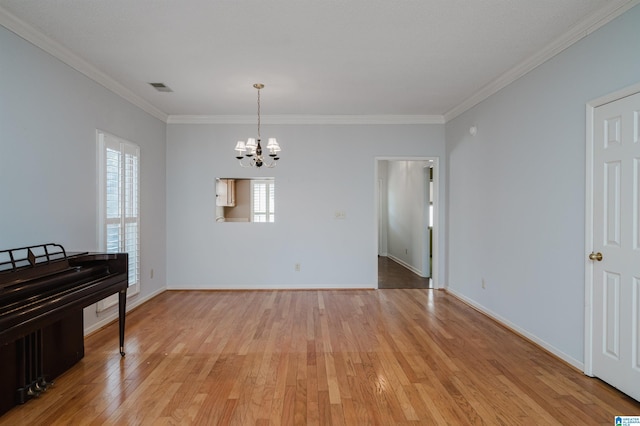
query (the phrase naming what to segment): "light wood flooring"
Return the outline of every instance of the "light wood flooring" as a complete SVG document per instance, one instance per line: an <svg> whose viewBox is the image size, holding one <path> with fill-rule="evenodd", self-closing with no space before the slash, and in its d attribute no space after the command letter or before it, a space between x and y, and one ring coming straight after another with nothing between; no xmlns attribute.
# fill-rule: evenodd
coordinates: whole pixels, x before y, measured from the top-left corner
<svg viewBox="0 0 640 426"><path fill-rule="evenodd" d="M414 289L295 291L168 291L127 314L126 358L119 357L116 323L86 337L86 358L55 381L55 386L38 399L13 409L0 418L0 425L135 425L222 424L245 425L342 425L481 425L612 425L614 415L640 415L640 404L598 380L589 378L450 296L444 291Z"/></svg>

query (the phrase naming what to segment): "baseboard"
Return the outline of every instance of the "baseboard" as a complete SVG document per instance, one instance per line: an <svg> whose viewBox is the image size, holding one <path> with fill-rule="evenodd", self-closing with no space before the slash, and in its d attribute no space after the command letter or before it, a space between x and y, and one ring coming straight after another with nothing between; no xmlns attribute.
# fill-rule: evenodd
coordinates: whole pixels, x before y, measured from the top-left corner
<svg viewBox="0 0 640 426"><path fill-rule="evenodd" d="M106 326L117 320L118 320L118 315L117 304L106 310L101 312L101 314L108 311L111 308L112 312L109 312L106 316L96 323L84 329L84 335L85 337ZM162 288L144 297L127 300L127 307L126 311L129 312L134 309L140 305L162 293L168 289Z"/></svg>
<svg viewBox="0 0 640 426"><path fill-rule="evenodd" d="M482 305L454 290L450 288L445 288L446 292L472 308L485 315L498 323L512 332L527 340L559 359L582 372L584 372L584 363L577 360L561 351L555 347L536 336L521 328L499 315L493 312Z"/></svg>
<svg viewBox="0 0 640 426"><path fill-rule="evenodd" d="M397 263L416 274L423 278L427 278L429 277L425 277L422 271L418 269L396 257L388 253L387 257Z"/></svg>
<svg viewBox="0 0 640 426"><path fill-rule="evenodd" d="M169 286L167 290L236 290L331 290L370 289L377 289L377 285L374 286L370 284L352 284L341 286L333 284L317 284L309 286L305 286L285 284L257 285L255 284L235 284L231 285L219 284L212 284L197 285L188 285L177 287Z"/></svg>

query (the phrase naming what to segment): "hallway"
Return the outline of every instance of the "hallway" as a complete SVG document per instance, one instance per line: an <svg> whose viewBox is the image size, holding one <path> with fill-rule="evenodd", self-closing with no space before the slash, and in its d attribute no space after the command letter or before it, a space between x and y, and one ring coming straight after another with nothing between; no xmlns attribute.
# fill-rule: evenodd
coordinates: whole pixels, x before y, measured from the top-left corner
<svg viewBox="0 0 640 426"><path fill-rule="evenodd" d="M427 278L421 277L408 269L387 257L383 256L378 256L378 289L396 289L400 288L423 289L432 288L431 279Z"/></svg>

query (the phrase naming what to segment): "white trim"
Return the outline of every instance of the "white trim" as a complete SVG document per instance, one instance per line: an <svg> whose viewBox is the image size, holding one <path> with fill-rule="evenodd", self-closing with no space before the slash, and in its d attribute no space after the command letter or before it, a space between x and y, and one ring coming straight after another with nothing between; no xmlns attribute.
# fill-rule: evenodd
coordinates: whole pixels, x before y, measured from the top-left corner
<svg viewBox="0 0 640 426"><path fill-rule="evenodd" d="M445 288L445 282L441 282L440 265L441 260L446 261L444 252L447 247L440 248L440 243L439 236L443 229L443 222L440 217L441 202L440 185L440 174L441 170L439 157L433 157L433 178L432 176L433 187L431 192L433 209L433 223L431 239L432 239L432 248L431 259L432 257L431 272L432 284L434 288ZM440 256L444 256L442 260Z"/></svg>
<svg viewBox="0 0 640 426"><path fill-rule="evenodd" d="M604 95L587 103L587 111L589 111L589 108L594 109L600 106L616 101L625 97L633 95L640 92L640 82L635 84L627 87L612 93Z"/></svg>
<svg viewBox="0 0 640 426"><path fill-rule="evenodd" d="M386 232L383 226L383 220L381 220L381 213L384 207L383 202L383 185L384 181L377 176L377 186L376 190L377 198L377 206L376 206L378 214L376 220L378 225L377 244L377 248L378 256L382 256L387 257L388 255L387 251L386 236ZM384 235L384 241L382 240ZM377 169L377 162L376 167Z"/></svg>
<svg viewBox="0 0 640 426"><path fill-rule="evenodd" d="M187 284L183 286L175 286L177 287L168 286L166 290L349 290L356 289L377 290L377 283L375 287L370 284L350 284L346 285L326 284L303 285L299 284L240 284L227 284L206 283L202 284Z"/></svg>
<svg viewBox="0 0 640 426"><path fill-rule="evenodd" d="M537 53L521 62L486 85L470 97L444 114L445 121L450 121L494 94L569 47L600 28L640 3L640 0L611 0L603 7L550 43Z"/></svg>
<svg viewBox="0 0 640 426"><path fill-rule="evenodd" d="M390 254L387 254L386 257L397 263L407 269L421 277L426 278L428 277L424 277L424 271L422 271L412 266L400 259Z"/></svg>
<svg viewBox="0 0 640 426"><path fill-rule="evenodd" d="M503 326L529 340L535 344L571 365L583 371L583 364L579 361L561 351L557 348L525 330L501 316L495 313L482 305L450 288L445 291L458 299L499 323Z"/></svg>
<svg viewBox="0 0 640 426"><path fill-rule="evenodd" d="M594 106L586 104L586 148L585 171L585 243L584 254L589 253L593 245L593 191L594 187L593 180L593 144ZM585 260L584 268L585 266L584 334L584 373L589 376L593 376L592 371L592 350L593 344L592 340L593 330L592 316L593 284L593 267L592 263Z"/></svg>
<svg viewBox="0 0 640 426"><path fill-rule="evenodd" d="M382 160L395 161L432 161L433 167L433 202L434 208L432 238L432 259L431 278L433 287L441 289L445 288L445 284L440 281L440 270L439 265L441 260L446 261L444 252L445 246L440 250L439 237L441 231L440 208L440 177L440 157L422 157L418 156L410 157L374 157L375 176L374 181L374 192L376 199L376 205L374 221L375 237L373 241L375 245L373 252L376 256L378 255L379 225L379 212L377 207L379 204L378 181L379 179L378 162ZM376 264L376 278L377 276L377 262Z"/></svg>
<svg viewBox="0 0 640 426"><path fill-rule="evenodd" d="M53 56L82 74L156 118L164 122L167 120L167 114L157 108L121 84L59 43L48 37L36 29L0 7L0 24L17 35Z"/></svg>
<svg viewBox="0 0 640 426"><path fill-rule="evenodd" d="M586 106L586 140L585 183L585 245L584 250L585 274L584 345L584 373L589 376L593 376L593 361L592 357L593 349L593 263L587 260L587 254L593 250L593 194L594 190L593 171L594 134L593 133L595 108L640 92L640 83L639 83L588 102Z"/></svg>
<svg viewBox="0 0 640 426"><path fill-rule="evenodd" d="M97 163L97 202L98 210L97 251L106 251L106 223L135 223L138 225L137 238L136 280L134 284L129 283L127 291L127 298L135 297L140 291L141 269L140 243L141 237L140 220L141 216L140 195L140 147L136 144L105 131L96 128ZM106 165L106 153L108 147L121 153L123 157L123 166L127 155L132 154L137 159L138 173L135 179L136 187L137 201L135 221L128 220L125 212L114 222L106 217ZM95 306L97 315L118 303L118 296L114 294L97 302ZM123 177L121 190L121 194L125 194L124 186L125 182ZM125 247L121 247L121 251L125 251ZM127 232L125 226L122 231Z"/></svg>
<svg viewBox="0 0 640 426"><path fill-rule="evenodd" d="M106 199L105 188L103 184L103 180L105 175L105 165L104 132L96 128L96 163L97 172L96 179L97 211L98 213L97 218L96 243L95 252L103 252L101 244L105 239L104 226L101 225L103 221L102 214L105 210Z"/></svg>
<svg viewBox="0 0 640 426"><path fill-rule="evenodd" d="M439 115L263 115L261 118L261 124L300 124L304 125L311 124L343 124L347 125L368 124L399 124L403 125L410 124L444 124L445 120L443 116ZM256 124L256 115L169 115L166 121L169 124Z"/></svg>
<svg viewBox="0 0 640 426"><path fill-rule="evenodd" d="M84 335L86 336L94 332L118 319L119 316L117 308L110 307L110 308L99 313L106 316L96 323L84 329ZM134 300L127 299L127 306L126 311L128 312L164 292L168 289L162 288L142 298L137 298ZM126 331L125 333L125 348L126 346ZM91 309L89 307L84 309Z"/></svg>

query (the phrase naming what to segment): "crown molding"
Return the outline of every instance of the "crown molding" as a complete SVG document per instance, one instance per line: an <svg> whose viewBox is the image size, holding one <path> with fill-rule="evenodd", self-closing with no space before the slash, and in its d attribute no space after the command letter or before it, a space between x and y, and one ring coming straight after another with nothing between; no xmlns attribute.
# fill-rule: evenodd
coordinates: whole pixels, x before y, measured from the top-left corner
<svg viewBox="0 0 640 426"><path fill-rule="evenodd" d="M534 55L523 61L485 86L461 103L442 115L284 115L262 116L263 122L270 124L445 124L489 97L580 40L640 3L640 0L611 0L607 5L572 28ZM51 39L4 9L0 6L0 25L48 53L79 72L161 121L171 124L254 124L255 116L227 115L168 115L122 85L60 44Z"/></svg>
<svg viewBox="0 0 640 426"><path fill-rule="evenodd" d="M0 24L20 37L48 53L79 72L156 118L166 122L167 118L167 114L160 110L119 83L98 69L70 51L70 50L46 36L39 31L0 7Z"/></svg>
<svg viewBox="0 0 640 426"><path fill-rule="evenodd" d="M261 115L261 124L295 124L299 125L328 124L356 125L369 124L382 124L387 125L400 124L404 125L411 124L445 124L444 116L439 115ZM169 115L166 121L169 124L256 124L256 115Z"/></svg>
<svg viewBox="0 0 640 426"><path fill-rule="evenodd" d="M570 29L561 36L546 46L537 53L523 61L488 84L464 101L444 114L445 122L453 119L481 102L513 82L583 38L592 33L640 3L640 0L612 0L605 6L588 17Z"/></svg>

